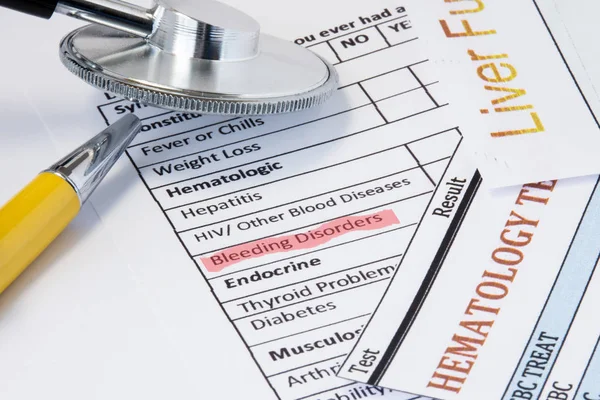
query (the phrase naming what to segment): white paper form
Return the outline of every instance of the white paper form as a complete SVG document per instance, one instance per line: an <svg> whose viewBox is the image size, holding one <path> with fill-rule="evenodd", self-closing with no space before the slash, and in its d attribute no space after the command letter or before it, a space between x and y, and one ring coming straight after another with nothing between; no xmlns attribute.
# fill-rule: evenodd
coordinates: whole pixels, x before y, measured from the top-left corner
<svg viewBox="0 0 600 400"><path fill-rule="evenodd" d="M444 399L594 399L600 394L598 367L598 344L600 328L597 322L598 280L596 266L600 255L598 221L600 213L597 175L586 178L543 182L491 191L485 180L472 179L437 253L430 248L430 226L439 225L432 211L445 200L435 197L395 277L364 332L340 371L340 376L418 394ZM448 189L448 195L457 196L456 192Z"/></svg>
<svg viewBox="0 0 600 400"><path fill-rule="evenodd" d="M114 99L98 106L98 111L109 124L130 111L145 119L142 133L128 150L128 155L181 242L181 250L194 259L225 313L276 395L283 399L357 399L374 396L413 397L346 381L334 375L393 274L438 181L460 141L460 132L449 124L444 112L445 101L435 90L437 82L421 50L405 9L384 2L361 7L350 19L328 19L320 29L295 39L333 62L340 75L341 88L326 106L295 115L234 118L214 117L152 109Z"/></svg>
<svg viewBox="0 0 600 400"><path fill-rule="evenodd" d="M525 186L515 191L505 191L492 198L479 189L469 205L465 200L464 216L455 219L436 258L432 261L415 299L408 303L402 294L406 286L416 283L404 272L405 264L421 264L419 245L426 230L419 231L384 299L341 371L340 376L443 399L477 399L483 397L509 399L580 399L597 397L599 387L597 376L599 327L597 321L598 280L595 266L600 255L598 221L600 214L600 193L597 180L591 177L574 181L553 181Z"/></svg>
<svg viewBox="0 0 600 400"><path fill-rule="evenodd" d="M333 62L340 75L342 86L333 99L322 107L293 115L226 118L158 110L99 95L70 103L81 116L73 120L95 120L100 128L131 111L143 118L144 128L120 164L92 199L92 205L112 229L116 244L153 295L153 304L165 322L165 329L186 348L186 340L204 341L205 335L190 336L176 316L202 321L202 314L217 315L224 321L203 328L212 335L222 333L225 341L236 335L226 356L237 366L247 365L248 374L238 377L222 372L226 386L252 379L246 394L250 398L267 398L256 386L269 390L272 398L353 400L379 396L402 399L417 397L340 379L335 374L390 279L439 181L461 139L422 47L413 31L408 10L391 1L363 4L328 3L326 7L316 1L291 15L282 12L281 5L266 1L253 3L250 12L266 24L265 30L306 46ZM65 136L75 121L64 119L47 98L33 99L51 132ZM210 302L199 302L191 289L211 296ZM191 365L213 363L194 350L199 359L189 361Z"/></svg>
<svg viewBox="0 0 600 400"><path fill-rule="evenodd" d="M598 98L570 39L558 16L552 1L487 0L459 1L435 0L422 7L422 2L415 2L414 19L431 49L433 61L443 75L442 83L448 88L449 101L459 107L464 118L460 124L467 143L483 176L491 186L505 186L600 173L600 162L594 150L600 145L599 124L589 109L598 107ZM582 7L573 4L573 9Z"/></svg>

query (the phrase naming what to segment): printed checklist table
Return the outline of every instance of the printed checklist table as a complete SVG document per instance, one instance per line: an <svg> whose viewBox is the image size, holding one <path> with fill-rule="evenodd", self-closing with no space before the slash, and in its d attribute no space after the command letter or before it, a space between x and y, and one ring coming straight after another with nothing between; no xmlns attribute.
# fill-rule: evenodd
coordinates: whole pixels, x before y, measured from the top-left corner
<svg viewBox="0 0 600 400"><path fill-rule="evenodd" d="M169 221L187 253L192 257L211 289L275 394L282 399L360 398L384 394L384 389L349 382L336 376L336 372L358 336L393 275L446 168L461 139L460 131L446 122L444 98L438 94L436 77L422 53L405 11L372 20L358 20L354 26L320 41L307 36L305 45L334 64L340 76L341 87L325 106L289 115L228 118L154 109L119 100L98 106L108 125L129 111L143 118L143 131L126 151L139 175ZM385 390L385 395L400 399L409 396Z"/></svg>

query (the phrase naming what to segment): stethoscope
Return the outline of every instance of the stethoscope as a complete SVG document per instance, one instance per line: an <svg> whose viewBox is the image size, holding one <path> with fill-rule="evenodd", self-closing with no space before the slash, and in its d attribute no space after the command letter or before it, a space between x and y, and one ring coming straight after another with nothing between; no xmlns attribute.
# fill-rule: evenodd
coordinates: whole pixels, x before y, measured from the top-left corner
<svg viewBox="0 0 600 400"><path fill-rule="evenodd" d="M298 45L260 32L260 25L252 18L236 9L213 0L158 0L153 8L147 9L118 0L0 0L0 6L48 19L56 12L92 23L67 34L60 43L60 60L71 72L92 86L136 102L171 110L218 114L243 115L280 113L301 110L323 103L337 87L338 77L332 65L316 54Z"/></svg>

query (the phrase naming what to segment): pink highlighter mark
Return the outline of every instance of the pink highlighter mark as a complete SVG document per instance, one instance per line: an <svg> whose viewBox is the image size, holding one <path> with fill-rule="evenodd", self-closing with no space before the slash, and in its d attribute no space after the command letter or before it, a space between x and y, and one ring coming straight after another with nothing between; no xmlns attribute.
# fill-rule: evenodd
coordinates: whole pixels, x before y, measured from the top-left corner
<svg viewBox="0 0 600 400"><path fill-rule="evenodd" d="M246 260L263 256L268 254L313 248L326 243L335 238L354 231L365 230L374 230L401 223L393 211L388 209L380 211L370 215L343 217L326 223L314 229L305 232L265 239L235 246L207 257L200 258L208 272L218 272L236 263Z"/></svg>

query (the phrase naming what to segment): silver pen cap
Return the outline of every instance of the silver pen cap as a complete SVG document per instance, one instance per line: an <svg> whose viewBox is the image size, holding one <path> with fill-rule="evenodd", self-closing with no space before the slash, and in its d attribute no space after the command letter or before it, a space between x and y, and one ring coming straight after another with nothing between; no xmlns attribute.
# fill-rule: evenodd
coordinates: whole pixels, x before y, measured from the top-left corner
<svg viewBox="0 0 600 400"><path fill-rule="evenodd" d="M56 174L68 181L75 190L80 200L80 204L84 203L123 153L131 142L140 131L142 126L141 121L133 113L119 119L119 120L44 171Z"/></svg>

